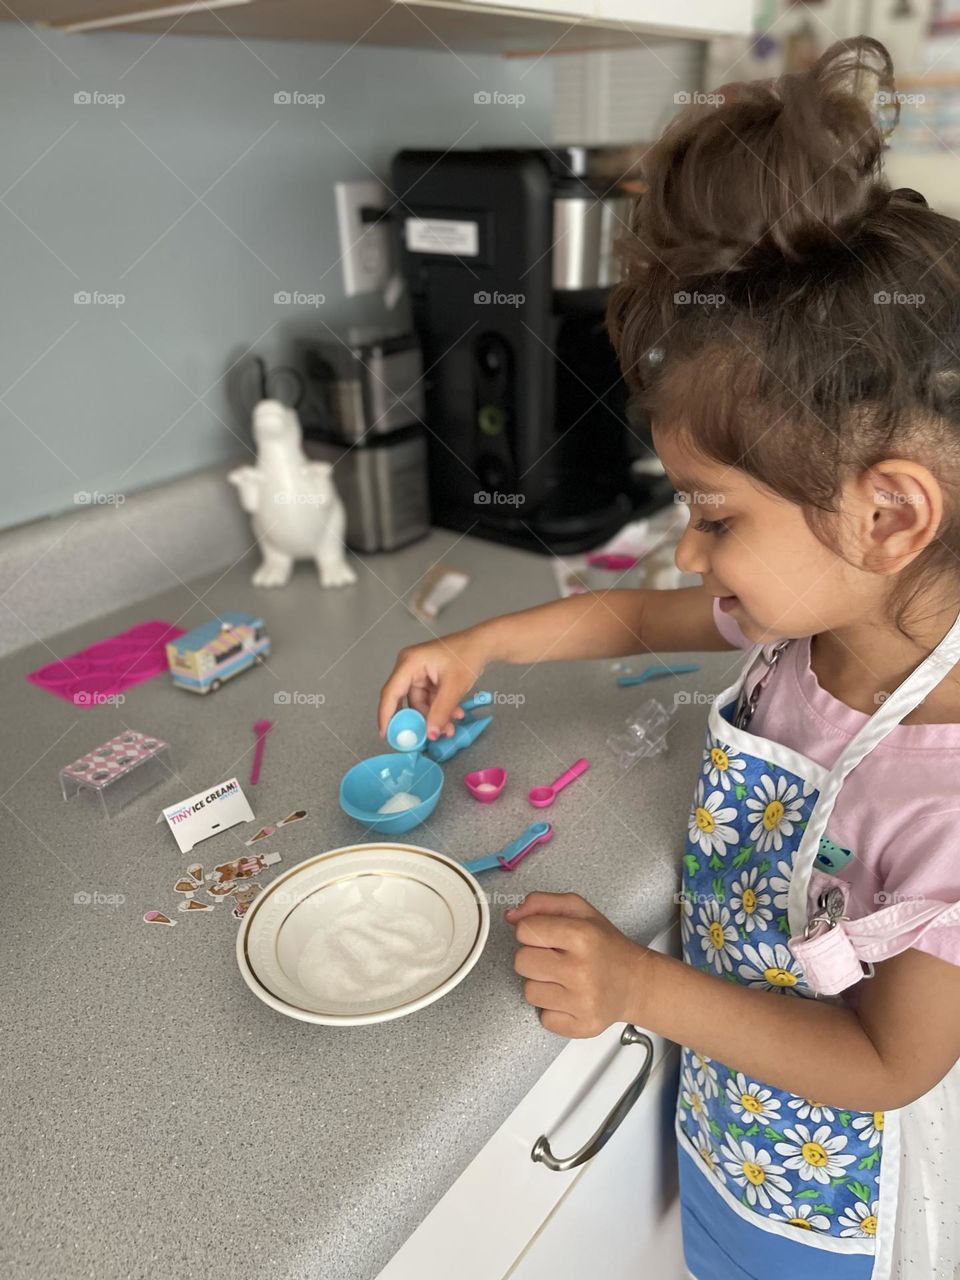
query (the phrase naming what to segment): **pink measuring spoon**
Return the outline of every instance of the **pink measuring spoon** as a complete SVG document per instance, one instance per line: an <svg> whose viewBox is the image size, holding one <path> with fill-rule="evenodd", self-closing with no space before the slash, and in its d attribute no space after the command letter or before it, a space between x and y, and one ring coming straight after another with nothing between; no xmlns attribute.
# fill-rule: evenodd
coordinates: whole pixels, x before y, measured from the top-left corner
<svg viewBox="0 0 960 1280"><path fill-rule="evenodd" d="M257 738L250 776L250 785L258 785L260 774L266 737L273 725L270 720L264 719L256 721L253 726L253 730Z"/></svg>
<svg viewBox="0 0 960 1280"><path fill-rule="evenodd" d="M558 792L584 773L589 767L589 761L585 758L580 758L551 784L532 788L528 793L528 799L531 804L539 808L549 807L554 801Z"/></svg>

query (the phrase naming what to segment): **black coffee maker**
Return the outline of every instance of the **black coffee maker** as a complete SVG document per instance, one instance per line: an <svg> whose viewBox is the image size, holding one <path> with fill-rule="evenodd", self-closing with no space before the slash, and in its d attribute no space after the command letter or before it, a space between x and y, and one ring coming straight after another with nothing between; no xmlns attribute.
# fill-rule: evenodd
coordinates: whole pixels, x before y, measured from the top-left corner
<svg viewBox="0 0 960 1280"><path fill-rule="evenodd" d="M654 462L648 429L627 422L625 387L603 322L607 298L616 277L612 240L627 231L631 196L590 175L593 153L585 147L555 149L403 150L392 161L392 189L398 197L388 215L398 232L400 254L423 354L431 516L437 524L545 553L572 553L598 546L630 520L669 501L671 490Z"/></svg>

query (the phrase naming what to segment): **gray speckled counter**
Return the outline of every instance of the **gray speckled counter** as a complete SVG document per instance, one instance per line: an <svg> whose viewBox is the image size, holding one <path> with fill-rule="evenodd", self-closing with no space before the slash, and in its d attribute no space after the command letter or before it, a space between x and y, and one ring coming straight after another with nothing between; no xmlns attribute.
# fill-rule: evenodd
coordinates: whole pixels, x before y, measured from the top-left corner
<svg viewBox="0 0 960 1280"><path fill-rule="evenodd" d="M246 563L221 578L202 579L18 652L0 664L3 716L3 917L2 1148L0 1268L21 1280L130 1280L157 1276L351 1280L373 1278L566 1043L542 1029L512 968L513 931L501 918L506 899L493 897L490 940L478 965L446 999L410 1017L365 1028L322 1028L285 1019L256 1000L242 983L234 958L236 925L226 908L189 917L177 914L172 884L188 861L156 818L160 807L237 773L246 784L254 719L274 718L259 787L246 787L259 825L303 805L311 816L268 842L282 854L281 871L315 852L365 838L336 802L338 781L350 763L383 749L375 727L376 696L399 647L427 634L399 602L420 573L442 556L472 572L472 586L441 617L443 631L555 597L548 559L438 531L403 552L359 561L356 588L322 593L307 566L280 592L254 591ZM705 714L703 705L680 706L669 753L622 774L603 741L635 703L652 692L669 701L675 688L719 689L728 683L739 655L705 654L700 675L629 691L616 689L608 662L489 668L482 686L526 698L522 705L501 704L480 741L448 764L445 794L430 821L402 838L463 858L494 851L534 820L524 792L586 754L593 766L550 810L556 837L510 874L484 873L490 894L515 895L536 889L581 891L630 935L647 941L671 919L678 861ZM207 608L263 611L275 644L268 668L246 673L206 700L174 689L164 676L130 690L122 707L76 708L26 683L24 672L150 617L196 625L211 616ZM108 823L93 805L59 798L58 768L129 725L171 741L178 774ZM504 797L493 806L478 806L461 785L463 771L496 762L511 773ZM254 827L240 827L196 848L205 866L237 855ZM324 705L273 704L279 690L324 694ZM145 926L140 916L154 906L175 915L178 927ZM74 904L75 893L123 895L122 905Z"/></svg>

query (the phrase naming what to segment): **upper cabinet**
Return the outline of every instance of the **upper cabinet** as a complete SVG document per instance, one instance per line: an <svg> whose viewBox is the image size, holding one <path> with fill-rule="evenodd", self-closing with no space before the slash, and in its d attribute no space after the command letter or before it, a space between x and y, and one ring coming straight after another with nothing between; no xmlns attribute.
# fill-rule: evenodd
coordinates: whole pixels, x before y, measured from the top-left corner
<svg viewBox="0 0 960 1280"><path fill-rule="evenodd" d="M748 35L752 28L752 0L686 0L670 5L661 0L218 0L218 6L183 13L184 0L118 0L106 7L100 0L18 0L18 20L72 33L109 30L164 34L174 21L177 34L309 41L471 51L528 57L567 52L655 43L660 38L708 38L719 35Z"/></svg>
<svg viewBox="0 0 960 1280"><path fill-rule="evenodd" d="M654 34L705 37L720 35L750 35L752 28L754 0L687 0L670 8L660 0L395 0L396 3L408 3L430 7L466 10L484 8L504 15L512 13L582 21L591 25L627 26L634 30Z"/></svg>

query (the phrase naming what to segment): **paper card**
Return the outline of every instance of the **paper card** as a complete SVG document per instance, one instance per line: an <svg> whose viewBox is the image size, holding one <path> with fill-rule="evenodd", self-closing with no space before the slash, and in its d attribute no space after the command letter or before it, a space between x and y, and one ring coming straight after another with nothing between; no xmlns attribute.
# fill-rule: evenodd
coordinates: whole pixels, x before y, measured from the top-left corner
<svg viewBox="0 0 960 1280"><path fill-rule="evenodd" d="M245 857L215 867L213 875L217 877L215 884L229 883L235 880L247 878L257 875L260 871L281 861L281 857L277 852Z"/></svg>
<svg viewBox="0 0 960 1280"><path fill-rule="evenodd" d="M291 813L277 824L277 827L280 828L305 819L308 811L300 809Z"/></svg>
<svg viewBox="0 0 960 1280"><path fill-rule="evenodd" d="M176 840L181 852L188 853L199 842L243 822L252 821L254 816L236 776L208 790L197 793L183 801L163 809L161 816L167 823Z"/></svg>
<svg viewBox="0 0 960 1280"><path fill-rule="evenodd" d="M172 920L165 914L157 910L149 910L142 916L144 923L154 923L169 926L175 926L176 922Z"/></svg>
<svg viewBox="0 0 960 1280"><path fill-rule="evenodd" d="M253 882L241 889L237 889L234 895L234 906L232 912L233 917L238 921L242 920L252 903L262 890L262 886L257 882Z"/></svg>

